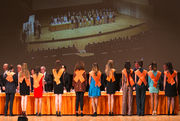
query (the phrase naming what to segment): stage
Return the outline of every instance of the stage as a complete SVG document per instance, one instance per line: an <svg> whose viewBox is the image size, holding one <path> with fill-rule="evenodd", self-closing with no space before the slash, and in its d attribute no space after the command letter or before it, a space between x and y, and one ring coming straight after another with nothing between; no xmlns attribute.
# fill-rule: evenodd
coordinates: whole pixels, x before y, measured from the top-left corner
<svg viewBox="0 0 180 121"><path fill-rule="evenodd" d="M62 111L61 109L62 115L74 115L75 113L75 101L76 97L74 92L69 92L71 93L64 93L62 99ZM44 115L51 115L56 113L55 106L55 97L53 93L45 93L43 94L42 105L42 112L40 112ZM97 110L97 114L103 115L107 115L109 113L108 110L108 100L106 92L101 92L101 96L99 98ZM166 114L168 113L167 106L167 97L165 97L164 92L165 91L160 91L159 94L159 103L157 111L157 114ZM114 113L115 115L119 115L122 114L122 92L120 91L121 92L116 92L114 98ZM93 114L92 106L91 104L91 100L88 96L88 92L86 92L84 98L84 108L83 110L84 114L89 115ZM21 96L18 94L16 94L13 107L13 112L16 116L17 115L21 114ZM35 111L34 102L34 97L32 93L29 97L28 95L27 110L27 115L32 115L36 113ZM149 92L146 92L145 110L145 114L151 114L151 108L150 104L151 104L150 100L150 96ZM4 114L5 99L5 95L6 94L2 93L0 95L0 114ZM133 99L134 97L133 104L133 114L136 114L137 109L136 108L136 92L133 92ZM178 95L175 99L175 113L177 114L179 110L179 99Z"/></svg>
<svg viewBox="0 0 180 121"><path fill-rule="evenodd" d="M116 116L96 116L98 117L86 116L86 115L82 117L78 116L80 117L72 116L63 116L59 117L55 116L43 116L39 117L35 116L28 116L28 121L58 121L56 120L65 121L179 121L180 117L180 115L172 116L162 115L154 116L148 115L142 116L140 117L135 115L131 116L118 116L120 115ZM17 121L18 116L11 117L7 116L8 117L2 116L0 116L0 120L3 121Z"/></svg>

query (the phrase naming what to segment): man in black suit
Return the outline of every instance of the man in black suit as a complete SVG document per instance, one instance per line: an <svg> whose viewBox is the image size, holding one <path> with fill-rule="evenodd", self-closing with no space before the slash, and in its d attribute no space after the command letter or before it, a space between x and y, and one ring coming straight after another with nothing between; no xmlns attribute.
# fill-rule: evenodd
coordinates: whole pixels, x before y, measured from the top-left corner
<svg viewBox="0 0 180 121"><path fill-rule="evenodd" d="M70 78L70 74L68 72L67 74L66 67L67 66L62 65L62 68L64 68L64 72L63 79L64 77L63 81L64 79L64 84L67 92L70 92L72 86L72 82Z"/></svg>
<svg viewBox="0 0 180 121"><path fill-rule="evenodd" d="M14 70L13 66L10 66L9 71L6 72L3 78L4 82L3 83L3 90L5 90L6 96L5 112L5 116L7 116L8 107L9 101L10 103L10 116L13 116L13 111L12 113L13 109L13 104L14 98L16 91L16 89L18 85L18 81L17 76L13 71Z"/></svg>
<svg viewBox="0 0 180 121"><path fill-rule="evenodd" d="M6 91L2 89L3 85L5 81L4 78L5 80L5 75L8 70L8 64L6 62L3 66L3 71L5 71L1 74L0 79L1 92L5 92Z"/></svg>
<svg viewBox="0 0 180 121"><path fill-rule="evenodd" d="M45 66L41 66L41 73L44 74L44 79L45 83L44 81L45 87L45 91L48 92L52 92L53 88L53 85L52 76L46 72L46 70Z"/></svg>

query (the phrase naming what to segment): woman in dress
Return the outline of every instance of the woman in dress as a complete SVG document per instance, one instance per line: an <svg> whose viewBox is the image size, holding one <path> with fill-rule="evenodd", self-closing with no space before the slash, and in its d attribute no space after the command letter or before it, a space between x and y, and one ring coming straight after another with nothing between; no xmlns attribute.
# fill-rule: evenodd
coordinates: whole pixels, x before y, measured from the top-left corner
<svg viewBox="0 0 180 121"><path fill-rule="evenodd" d="M116 73L115 69L113 67L113 60L108 60L108 61L105 68L105 72L106 76L105 77L105 81L103 82L106 82L105 87L105 89L108 95L108 102L109 112L109 116L113 116L114 115L113 111L114 103L114 96L116 89L115 89Z"/></svg>
<svg viewBox="0 0 180 121"><path fill-rule="evenodd" d="M34 83L33 81L34 91L35 105L35 111L37 116L41 116L41 112L42 102L42 98L44 86L43 81L44 83L43 78L44 80L44 76L41 72L40 74L40 67L36 67L35 72L35 74L33 74L33 79ZM39 106L39 112L38 109L38 104ZM39 101L39 105L38 103Z"/></svg>
<svg viewBox="0 0 180 121"><path fill-rule="evenodd" d="M84 92L86 91L87 81L86 73L84 67L84 62L80 61L75 65L74 75L73 73L73 79L72 86L74 87L76 94L76 116L78 116L78 112L79 104L80 103L81 112L81 116L83 116L83 102Z"/></svg>
<svg viewBox="0 0 180 121"><path fill-rule="evenodd" d="M64 89L64 68L62 68L62 66L60 62L60 60L56 60L55 67L52 71L53 77L53 81L55 98L56 114L57 116L61 116L61 112L62 100L62 96ZM59 111L58 113L58 109L59 107Z"/></svg>
<svg viewBox="0 0 180 121"><path fill-rule="evenodd" d="M20 90L21 100L22 114L22 115L26 116L26 112L27 100L27 95L30 95L31 82L30 81L30 73L27 66L27 63L23 63L22 66L22 71L20 71L18 79L19 83Z"/></svg>
<svg viewBox="0 0 180 121"><path fill-rule="evenodd" d="M157 70L157 64L155 63L153 63L151 64L152 70L148 72L148 82L149 88L148 88L150 93L151 101L152 116L153 115L157 115L158 100L159 86L160 82L161 72ZM154 107L154 97L155 99L155 110Z"/></svg>
<svg viewBox="0 0 180 121"><path fill-rule="evenodd" d="M97 111L98 97L101 96L100 85L101 87L101 73L99 69L99 67L97 63L93 63L92 66L92 70L93 71L89 72L89 86L90 84L89 91L89 97L93 98L92 99L92 105L94 113L93 116L97 116Z"/></svg>
<svg viewBox="0 0 180 121"><path fill-rule="evenodd" d="M164 72L164 82L165 96L167 96L168 100L167 99L168 111L168 115L170 115L170 104L172 104L172 115L175 115L174 109L175 105L175 96L177 96L178 80L177 71L173 69L172 63L170 62L168 63L167 64L167 71Z"/></svg>
<svg viewBox="0 0 180 121"><path fill-rule="evenodd" d="M122 71L122 84L123 98L122 115L124 116L126 115L127 99L128 97L128 114L129 116L132 115L133 97L133 87L135 84L134 80L133 79L133 69L131 69L131 65L129 61L127 61L126 63L125 61L124 69Z"/></svg>

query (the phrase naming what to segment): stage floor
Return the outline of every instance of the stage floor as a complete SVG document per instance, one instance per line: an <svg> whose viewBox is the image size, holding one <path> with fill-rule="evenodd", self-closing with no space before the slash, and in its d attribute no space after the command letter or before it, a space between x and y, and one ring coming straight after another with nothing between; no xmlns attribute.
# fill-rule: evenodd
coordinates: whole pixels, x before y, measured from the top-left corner
<svg viewBox="0 0 180 121"><path fill-rule="evenodd" d="M75 29L72 30L72 29L58 31L52 32L49 31L49 27L42 27L42 31L41 38L39 39L37 39L34 37L33 36L29 38L28 42L46 41L51 40L52 40L53 37L55 40L59 39L63 39L72 38L81 37L90 35L97 34L101 31L102 33L109 32L113 31L118 30L129 27L131 25L135 25L140 24L145 22L145 20L129 16L120 14L116 17L116 21L113 23L97 25L93 26L89 26Z"/></svg>
<svg viewBox="0 0 180 121"><path fill-rule="evenodd" d="M180 111L179 114L175 116L171 116L163 115L155 116L147 115L142 117L142 116L140 117L136 115L132 116L99 116L95 117L89 116L80 117L79 115L79 117L73 116L64 116L60 117L54 116L43 116L39 117L35 116L28 116L28 121L58 121L56 120L65 121L146 121L144 120L151 121L179 121L180 117ZM17 121L18 116L11 117L7 116L8 117L2 116L0 116L0 121Z"/></svg>

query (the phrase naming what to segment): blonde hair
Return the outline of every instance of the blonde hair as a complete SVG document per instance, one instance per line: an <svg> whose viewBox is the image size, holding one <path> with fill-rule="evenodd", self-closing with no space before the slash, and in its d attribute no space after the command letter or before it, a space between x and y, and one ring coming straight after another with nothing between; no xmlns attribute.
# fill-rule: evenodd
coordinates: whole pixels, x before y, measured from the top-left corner
<svg viewBox="0 0 180 121"><path fill-rule="evenodd" d="M27 66L27 63L23 63L22 65L22 69L19 75L19 77L23 77L24 75L28 80L30 77L30 73Z"/></svg>
<svg viewBox="0 0 180 121"><path fill-rule="evenodd" d="M105 72L108 77L110 74L111 69L113 69L113 60L108 60L108 61L105 67Z"/></svg>

